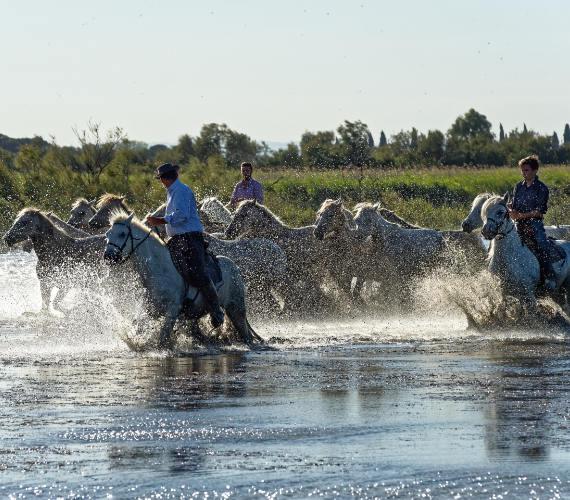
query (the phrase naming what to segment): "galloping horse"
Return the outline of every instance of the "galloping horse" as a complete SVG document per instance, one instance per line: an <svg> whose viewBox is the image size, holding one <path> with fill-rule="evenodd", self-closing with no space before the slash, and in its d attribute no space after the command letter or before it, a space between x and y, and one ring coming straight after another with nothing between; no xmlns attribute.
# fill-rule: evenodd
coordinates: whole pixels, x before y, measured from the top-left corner
<svg viewBox="0 0 570 500"><path fill-rule="evenodd" d="M168 249L155 233L134 218L134 214L129 215L123 212L112 216L111 227L106 234L107 242L104 255L105 259L111 263L118 263L126 259L132 259L134 269L140 278L146 290L150 314L163 319L160 331L159 346L163 348L171 346L171 335L175 322L183 311L192 318L200 318L207 313L203 296L197 289L191 286L186 290L186 285L174 266ZM222 283L218 290L220 304L238 335L236 339L248 344L262 340L249 325L246 313L244 284L237 266L229 258L219 257L219 263L222 275Z"/></svg>
<svg viewBox="0 0 570 500"><path fill-rule="evenodd" d="M482 210L483 227L481 232L485 238L492 240L489 252L489 270L500 278L503 288L508 294L519 298L527 305L533 307L536 302L535 292L540 280L540 268L538 260L529 248L523 244L516 230L514 222L510 219L507 207L508 193L504 197L492 196L484 204ZM556 245L563 251L564 258L553 264L557 287L556 291L570 292L570 242L562 241L557 241Z"/></svg>
<svg viewBox="0 0 570 500"><path fill-rule="evenodd" d="M4 240L9 246L27 239L31 241L38 259L36 270L39 281L42 300L42 310L48 309L52 287L57 287L60 292L69 289L79 277L79 273L73 272L69 273L65 271L66 266L71 266L77 271L78 266L89 272L96 270L100 267L100 258L105 246L105 236L91 236L80 238L73 237L53 223L46 214L35 208L26 208L19 213L10 229L4 236ZM63 298L64 294L56 294L53 304L54 310L59 303L58 298Z"/></svg>

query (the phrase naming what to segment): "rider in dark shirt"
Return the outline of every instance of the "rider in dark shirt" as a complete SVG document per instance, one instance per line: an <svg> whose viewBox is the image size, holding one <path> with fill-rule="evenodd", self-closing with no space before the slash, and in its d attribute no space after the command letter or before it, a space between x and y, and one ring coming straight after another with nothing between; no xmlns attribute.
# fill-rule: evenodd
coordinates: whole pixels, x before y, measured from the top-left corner
<svg viewBox="0 0 570 500"><path fill-rule="evenodd" d="M541 268L541 276L544 281L544 287L549 290L555 289L556 285L554 272L549 257L549 245L544 228L543 217L547 210L549 191L546 185L538 179L537 172L539 168L539 162L537 156L530 156L519 160L519 166L524 179L515 185L513 193L513 199L509 207L510 217L515 221L517 230L523 244L527 246L536 256Z"/></svg>

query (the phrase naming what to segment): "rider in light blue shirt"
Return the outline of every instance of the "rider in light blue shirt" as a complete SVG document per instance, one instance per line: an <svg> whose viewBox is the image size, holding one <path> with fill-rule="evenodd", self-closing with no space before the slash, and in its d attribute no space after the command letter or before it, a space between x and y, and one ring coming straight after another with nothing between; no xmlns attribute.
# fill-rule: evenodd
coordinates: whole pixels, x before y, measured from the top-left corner
<svg viewBox="0 0 570 500"><path fill-rule="evenodd" d="M177 178L167 189L167 199L164 219L166 223L166 232L169 237L179 234L197 232L201 234L204 230L199 217L195 196L192 190Z"/></svg>

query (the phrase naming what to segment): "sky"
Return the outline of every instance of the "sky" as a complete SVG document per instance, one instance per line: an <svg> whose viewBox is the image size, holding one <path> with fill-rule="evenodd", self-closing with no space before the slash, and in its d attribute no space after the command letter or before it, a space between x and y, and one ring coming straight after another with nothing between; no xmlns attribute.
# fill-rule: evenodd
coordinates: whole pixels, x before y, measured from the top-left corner
<svg viewBox="0 0 570 500"><path fill-rule="evenodd" d="M500 121L507 131L525 124L540 133L562 132L565 123L570 121L570 36L568 32L570 1L492 0L453 1L221 0L204 1L152 0L50 0L0 0L2 23L0 34L0 132L12 137L53 136L59 144L76 144L73 128L83 129L91 119L106 128L121 126L132 140L173 144L181 134L198 135L203 123L223 123L258 140L277 142L299 141L303 131L334 130L345 120L360 120L367 124L377 141L381 129L388 135L415 127L424 133L430 129L447 130L456 117L473 108L486 115L497 133Z"/></svg>

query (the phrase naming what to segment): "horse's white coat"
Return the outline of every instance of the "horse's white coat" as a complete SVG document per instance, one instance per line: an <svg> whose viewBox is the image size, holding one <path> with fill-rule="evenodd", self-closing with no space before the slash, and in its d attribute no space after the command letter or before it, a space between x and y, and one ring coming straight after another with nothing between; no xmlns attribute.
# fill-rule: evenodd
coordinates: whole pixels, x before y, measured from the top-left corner
<svg viewBox="0 0 570 500"><path fill-rule="evenodd" d="M489 270L500 278L503 285L510 295L517 296L530 304L535 304L535 291L540 279L540 269L538 261L534 255L522 242L515 228L514 222L509 218L506 205L507 201L506 197L493 196L484 203L481 214L483 221L483 232L492 237L489 253ZM566 258L562 264L556 262L553 266L556 275L557 289L564 288L568 289L570 285L570 242L560 241L558 243L566 253Z"/></svg>

